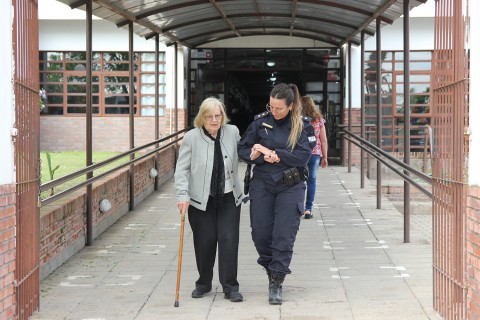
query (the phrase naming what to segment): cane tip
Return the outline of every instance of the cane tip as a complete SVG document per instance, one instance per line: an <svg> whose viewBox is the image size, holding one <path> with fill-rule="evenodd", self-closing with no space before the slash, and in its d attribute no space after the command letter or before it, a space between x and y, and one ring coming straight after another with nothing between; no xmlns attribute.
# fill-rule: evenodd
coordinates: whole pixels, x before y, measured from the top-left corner
<svg viewBox="0 0 480 320"><path fill-rule="evenodd" d="M180 302L176 301L175 300L174 307L179 307L179 303Z"/></svg>

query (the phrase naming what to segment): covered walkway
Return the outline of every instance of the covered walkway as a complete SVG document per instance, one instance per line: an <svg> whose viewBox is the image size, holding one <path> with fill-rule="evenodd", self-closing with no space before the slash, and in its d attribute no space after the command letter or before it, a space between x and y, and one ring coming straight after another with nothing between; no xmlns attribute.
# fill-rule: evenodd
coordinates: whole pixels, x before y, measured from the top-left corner
<svg viewBox="0 0 480 320"><path fill-rule="evenodd" d="M286 278L284 285L284 303L280 306L268 305L267 278L264 272L256 263L257 255L250 237L248 204L242 207L239 265L240 289L246 300L242 303L233 303L224 299L216 273L213 282L214 291L201 300L190 297L197 275L194 259L191 230L186 222L179 308L174 308L180 219L176 208L174 181L170 180L96 239L41 283L40 310L29 319L37 320L70 319L298 319L412 320L423 319L442 319L432 308L433 295L431 231L431 215L412 216L411 243L403 243L403 217L388 200L383 199L383 210L376 209L376 193L374 184L367 181L365 189L360 189L360 176L355 168L349 174L346 167L331 167L319 170L316 203L313 220L302 220L294 250L291 275Z"/></svg>

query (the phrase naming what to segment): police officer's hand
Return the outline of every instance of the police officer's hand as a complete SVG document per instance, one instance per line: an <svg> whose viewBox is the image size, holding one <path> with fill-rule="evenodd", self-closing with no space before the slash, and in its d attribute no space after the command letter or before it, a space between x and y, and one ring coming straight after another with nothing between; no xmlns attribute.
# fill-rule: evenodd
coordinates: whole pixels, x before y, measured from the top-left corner
<svg viewBox="0 0 480 320"><path fill-rule="evenodd" d="M182 216L186 214L187 211L189 206L189 202L185 201L182 201L177 203L177 207L179 208L180 213Z"/></svg>
<svg viewBox="0 0 480 320"><path fill-rule="evenodd" d="M274 163L278 163L280 160L279 156L274 152L276 151L270 151L270 153L266 155L264 155L264 160L265 162Z"/></svg>
<svg viewBox="0 0 480 320"><path fill-rule="evenodd" d="M260 151L256 150L253 147L250 155L250 159L253 160L257 159L262 153Z"/></svg>

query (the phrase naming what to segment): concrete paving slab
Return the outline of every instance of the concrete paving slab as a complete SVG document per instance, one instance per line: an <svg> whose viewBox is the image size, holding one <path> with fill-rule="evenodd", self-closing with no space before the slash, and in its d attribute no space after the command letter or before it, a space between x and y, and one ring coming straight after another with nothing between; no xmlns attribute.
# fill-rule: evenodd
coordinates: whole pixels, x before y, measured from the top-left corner
<svg viewBox="0 0 480 320"><path fill-rule="evenodd" d="M31 316L31 320L91 320L128 319L145 320L168 319L209 320L239 319L359 320L436 320L442 318L433 309L432 295L431 222L425 214L419 219L412 219L410 243L403 243L403 217L386 198L382 198L382 209L376 209L375 185L367 180L365 189L361 189L358 170L354 167L350 174L345 167L332 166L318 171L316 199L313 210L314 219L301 221L291 266L292 274L288 275L284 284L284 303L280 306L268 305L268 281L264 271L256 263L257 255L250 236L248 204L242 206L239 259L239 275L240 289L246 299L241 303L232 303L224 298L215 269L213 291L199 300L190 297L197 276L190 225L186 220L179 304L179 308L174 307L176 282L180 219L176 209L174 183L170 180L97 238L91 246L85 248L41 282L40 311ZM240 172L244 172L245 164L241 164Z"/></svg>

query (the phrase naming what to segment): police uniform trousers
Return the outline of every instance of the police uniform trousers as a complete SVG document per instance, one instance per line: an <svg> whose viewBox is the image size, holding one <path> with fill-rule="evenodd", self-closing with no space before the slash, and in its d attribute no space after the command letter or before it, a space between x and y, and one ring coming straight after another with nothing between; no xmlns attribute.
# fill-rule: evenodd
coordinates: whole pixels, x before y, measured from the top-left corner
<svg viewBox="0 0 480 320"><path fill-rule="evenodd" d="M250 185L250 214L252 233L252 238L259 256L257 263L275 272L287 274L291 273L289 267L292 257L294 244L304 206L305 184L301 182L289 187L282 183L274 182L271 177L263 178L254 177Z"/></svg>
<svg viewBox="0 0 480 320"><path fill-rule="evenodd" d="M215 199L210 195L205 212L189 205L188 214L188 218L193 234L193 238L197 269L199 273L199 277L196 283L196 288L208 293L212 288L213 270L216 257L217 243L218 245L218 257L219 279L225 293L229 292L238 291L239 287L237 280L238 258L239 228L241 206L236 207L233 192L224 193L223 206L220 210L215 207Z"/></svg>

